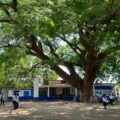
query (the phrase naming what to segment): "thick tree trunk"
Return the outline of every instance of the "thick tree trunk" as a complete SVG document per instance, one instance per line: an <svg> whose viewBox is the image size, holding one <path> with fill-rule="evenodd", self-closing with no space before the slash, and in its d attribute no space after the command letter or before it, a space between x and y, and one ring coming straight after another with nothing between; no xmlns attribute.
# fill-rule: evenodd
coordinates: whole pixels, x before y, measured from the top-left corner
<svg viewBox="0 0 120 120"><path fill-rule="evenodd" d="M92 95L93 85L95 80L96 72L92 71L91 72L90 70L88 75L87 73L84 79L83 86L81 90L81 102L89 102L90 100L90 96Z"/></svg>
<svg viewBox="0 0 120 120"><path fill-rule="evenodd" d="M57 66L55 66L54 69L58 75L59 74L62 78L63 77L65 81L66 79L66 82L74 87L75 87L79 90L81 94L80 95L80 101L83 102L89 102L90 100L91 93L92 87L93 84L96 76L96 67L89 67L91 66L87 67L89 69L86 69L86 71L85 76L83 80L79 79L79 77L76 77L72 75L70 76L67 74L63 74L65 73L61 70L63 69L61 69Z"/></svg>
<svg viewBox="0 0 120 120"><path fill-rule="evenodd" d="M87 53L86 52L85 60L85 64L86 62L84 69L85 70L85 74L83 82L83 86L81 90L81 101L84 102L89 102L90 101L90 97L92 93L92 86L95 80L96 75L97 71L98 65L96 65L96 57L94 56L95 50L94 52L94 47L92 49L91 47Z"/></svg>
<svg viewBox="0 0 120 120"><path fill-rule="evenodd" d="M92 85L89 85L89 88L88 85L86 86L87 85L83 86L83 90L79 93L81 93L80 97L80 101L83 102L89 102L90 101L90 97L92 93Z"/></svg>
<svg viewBox="0 0 120 120"><path fill-rule="evenodd" d="M92 87L94 83L96 76L96 67L91 67L89 66L86 71L86 73L84 79L83 86L81 90L81 101L84 102L89 102L90 101L90 97L92 94L93 87Z"/></svg>

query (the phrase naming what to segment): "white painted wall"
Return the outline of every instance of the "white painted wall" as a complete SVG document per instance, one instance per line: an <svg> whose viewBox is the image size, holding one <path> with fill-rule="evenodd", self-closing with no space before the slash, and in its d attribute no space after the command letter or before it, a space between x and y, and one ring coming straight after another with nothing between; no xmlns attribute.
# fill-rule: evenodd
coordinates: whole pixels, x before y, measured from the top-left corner
<svg viewBox="0 0 120 120"><path fill-rule="evenodd" d="M29 96L31 96L31 90L19 90L19 97L23 97L24 95L24 91L29 91ZM8 90L8 97L12 97L13 93L14 93L14 90Z"/></svg>
<svg viewBox="0 0 120 120"><path fill-rule="evenodd" d="M12 97L14 91L12 90L8 90L8 97Z"/></svg>
<svg viewBox="0 0 120 120"><path fill-rule="evenodd" d="M37 76L34 80L34 87L33 85L34 90L33 97L39 97L39 84L40 80Z"/></svg>
<svg viewBox="0 0 120 120"><path fill-rule="evenodd" d="M20 97L24 96L24 90L19 90L19 95Z"/></svg>

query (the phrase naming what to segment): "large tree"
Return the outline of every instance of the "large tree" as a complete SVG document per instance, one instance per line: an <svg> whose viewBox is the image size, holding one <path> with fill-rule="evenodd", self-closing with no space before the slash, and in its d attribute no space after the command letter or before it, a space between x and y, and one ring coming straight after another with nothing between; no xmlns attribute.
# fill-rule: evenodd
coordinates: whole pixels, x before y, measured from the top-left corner
<svg viewBox="0 0 120 120"><path fill-rule="evenodd" d="M109 68L112 72L114 62L114 70L119 64L119 59L118 55L120 54L119 48L120 43L119 39L120 35L120 0L43 0L20 0L18 4L16 0L6 0L6 2L3 0L0 3L0 16L1 14L0 23L1 30L0 33L0 40L1 44L0 46L3 51L8 47L18 47L25 50L26 53L37 57L42 60L42 64L46 64L61 77L67 82L71 85L77 88L81 93L81 101L89 101L91 89L96 77L105 69ZM64 70L61 66L65 66L69 72L69 73ZM111 58L115 60L111 62Z"/></svg>

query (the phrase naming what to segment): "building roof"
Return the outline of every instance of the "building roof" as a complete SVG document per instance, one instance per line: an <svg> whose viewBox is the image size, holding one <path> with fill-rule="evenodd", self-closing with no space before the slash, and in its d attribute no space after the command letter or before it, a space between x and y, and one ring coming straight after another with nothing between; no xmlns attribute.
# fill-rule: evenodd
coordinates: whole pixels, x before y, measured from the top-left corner
<svg viewBox="0 0 120 120"><path fill-rule="evenodd" d="M56 88L61 87L73 87L71 85L64 83L66 84L55 84L43 85L39 85L39 89L40 88L53 87L58 87Z"/></svg>

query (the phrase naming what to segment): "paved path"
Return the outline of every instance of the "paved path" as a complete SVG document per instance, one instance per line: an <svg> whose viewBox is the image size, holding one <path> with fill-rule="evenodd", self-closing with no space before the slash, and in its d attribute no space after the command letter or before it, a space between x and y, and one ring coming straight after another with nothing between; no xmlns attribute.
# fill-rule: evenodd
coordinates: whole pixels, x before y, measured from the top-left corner
<svg viewBox="0 0 120 120"><path fill-rule="evenodd" d="M65 103L61 102L21 102L20 104L20 108L16 110L12 110L12 106L11 103L6 103L5 107L0 106L0 120L120 120L120 104L117 104L112 106L108 106L108 109L106 110L104 110L102 105L100 104L93 104L77 103L69 102Z"/></svg>

